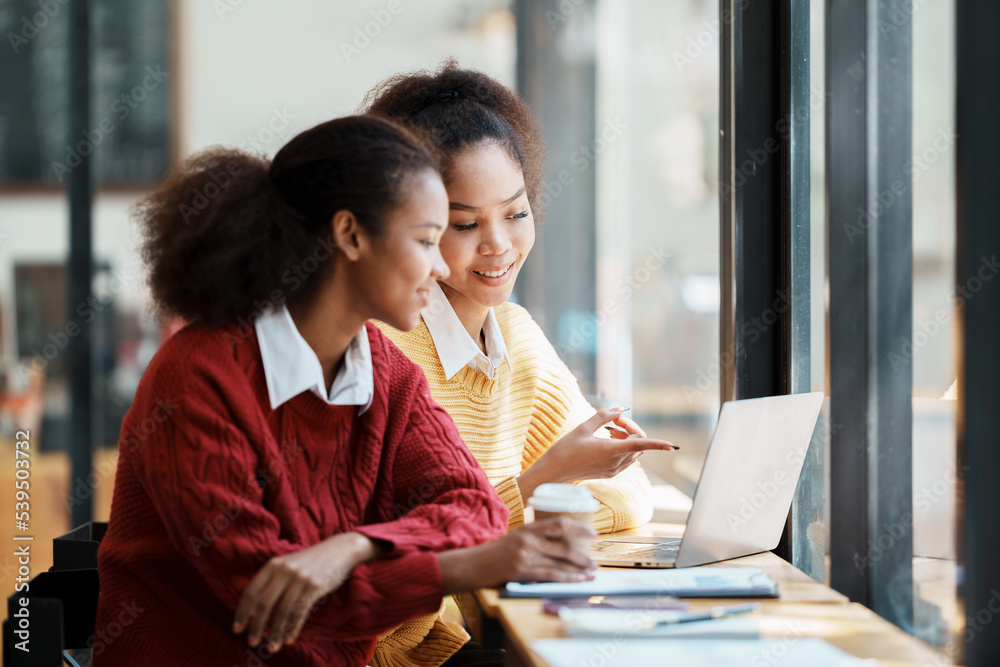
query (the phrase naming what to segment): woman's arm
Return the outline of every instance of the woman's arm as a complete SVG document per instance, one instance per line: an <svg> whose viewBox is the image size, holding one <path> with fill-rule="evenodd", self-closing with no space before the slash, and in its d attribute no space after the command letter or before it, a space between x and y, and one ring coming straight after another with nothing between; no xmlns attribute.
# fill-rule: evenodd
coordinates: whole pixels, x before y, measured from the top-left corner
<svg viewBox="0 0 1000 667"><path fill-rule="evenodd" d="M474 547L444 552L437 555L446 593L451 594L466 592L479 588L494 587L513 581L577 582L592 579L596 567L587 554L572 544L572 540L591 539L597 535L587 527L560 517L537 522L521 527L496 540Z"/></svg>
<svg viewBox="0 0 1000 667"><path fill-rule="evenodd" d="M560 413L566 415L556 440L549 443L537 442L525 448L525 472L516 480L525 503L538 484L550 482L580 482L590 490L602 506L595 518L595 528L602 533L618 531L644 524L652 518L652 505L649 481L636 459L647 449L672 450L674 445L666 441L649 439L634 422L626 418L616 409L596 411L584 397L574 376L549 343L543 338L544 343L537 346L542 361L539 382L546 385L550 399L559 403ZM629 432L628 438L612 438L601 426L612 421ZM538 406L550 420L554 417L554 410Z"/></svg>
<svg viewBox="0 0 1000 667"><path fill-rule="evenodd" d="M265 620L274 608L274 627L282 629L288 643L303 629L329 635L329 629L308 620L308 610L321 595L335 590L333 604L341 598L357 601L357 596L343 595L337 589L353 569L348 586L371 577L384 577L385 563L373 560L380 555L389 558L415 550L436 552L473 546L506 533L506 509L489 485L486 476L466 448L450 416L430 399L429 389L422 373L413 365L413 377L404 381L414 383L406 392L411 398L406 426L398 443L387 443L383 462L391 493L380 501L384 522L358 526L350 533L339 535L305 551L272 560L243 595L265 599L259 614ZM360 634L380 619L367 617L368 610L378 615L378 608L344 608L349 618L339 631ZM275 588L285 591L279 605ZM258 635L261 625L251 628L251 637ZM316 573L319 584L303 574ZM342 545L334 546L329 542L343 539ZM248 609L253 609L254 600L245 602Z"/></svg>
<svg viewBox="0 0 1000 667"><path fill-rule="evenodd" d="M272 560L289 560L288 556L304 549L284 539L278 519L264 507L262 491L252 472L260 467L259 457L245 434L228 420L229 412L220 398L208 391L176 400L177 408L137 450L137 471L176 549L200 572L206 586L226 606L235 612L247 587ZM334 639L355 639L360 636L374 636L413 617L437 611L445 589L435 554L404 547L396 548L390 542L385 557L348 568L350 560L331 563L324 576L351 574L345 583L336 588L328 578L332 594L317 600L302 633L317 632ZM499 522L485 520L481 504L478 512L465 507L454 511L472 514L464 520L480 525L476 538ZM463 546L479 541L464 533L455 542ZM209 540L204 539L207 524L216 527ZM493 493L483 479L481 493ZM440 523L426 526L431 532L440 529ZM363 547L357 555L365 556Z"/></svg>
<svg viewBox="0 0 1000 667"><path fill-rule="evenodd" d="M430 396L430 390L421 370L415 364L412 369L418 375L406 430L392 460L385 463L391 469L392 497L383 503L382 512L387 520L381 523L359 526L356 530L372 539L388 542L398 547L410 547L438 551L472 546L506 534L508 511L494 490L485 474L462 440L454 421Z"/></svg>

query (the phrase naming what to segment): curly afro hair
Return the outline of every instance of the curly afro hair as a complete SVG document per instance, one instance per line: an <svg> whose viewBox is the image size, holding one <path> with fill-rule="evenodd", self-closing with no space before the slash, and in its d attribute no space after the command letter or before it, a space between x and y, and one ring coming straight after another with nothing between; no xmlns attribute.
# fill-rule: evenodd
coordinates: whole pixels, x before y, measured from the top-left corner
<svg viewBox="0 0 1000 667"><path fill-rule="evenodd" d="M332 218L337 211L350 210L369 234L379 237L389 213L405 202L407 178L427 168L440 173L433 153L411 132L385 119L372 116L354 116L328 121L299 134L279 150L272 160L236 150L217 147L193 156L133 209L141 234L141 255L148 268L148 282L159 313L213 326L240 318L252 319L274 305L309 303L333 267Z"/></svg>
<svg viewBox="0 0 1000 667"><path fill-rule="evenodd" d="M446 185L455 156L464 149L488 142L501 146L522 169L530 205L536 222L542 222L544 211L541 203L545 146L535 119L528 105L517 93L498 81L479 71L461 68L454 59L445 62L437 72L422 71L395 75L380 83L367 93L361 106L362 112L383 117L408 125L427 139L438 151Z"/></svg>

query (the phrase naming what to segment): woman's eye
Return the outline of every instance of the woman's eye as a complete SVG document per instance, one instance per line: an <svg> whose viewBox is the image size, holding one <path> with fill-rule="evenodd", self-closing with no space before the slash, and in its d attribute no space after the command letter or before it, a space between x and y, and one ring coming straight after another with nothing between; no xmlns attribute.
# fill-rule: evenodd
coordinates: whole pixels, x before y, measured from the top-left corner
<svg viewBox="0 0 1000 667"><path fill-rule="evenodd" d="M427 248L431 248L435 246L436 245L435 241L431 240L422 240L421 243Z"/></svg>
<svg viewBox="0 0 1000 667"><path fill-rule="evenodd" d="M521 212L510 216L511 219L521 219L527 217L529 210L525 210Z"/></svg>
<svg viewBox="0 0 1000 667"><path fill-rule="evenodd" d="M477 223L473 222L468 224L456 224L451 226L458 231L467 231L472 229L476 227Z"/></svg>

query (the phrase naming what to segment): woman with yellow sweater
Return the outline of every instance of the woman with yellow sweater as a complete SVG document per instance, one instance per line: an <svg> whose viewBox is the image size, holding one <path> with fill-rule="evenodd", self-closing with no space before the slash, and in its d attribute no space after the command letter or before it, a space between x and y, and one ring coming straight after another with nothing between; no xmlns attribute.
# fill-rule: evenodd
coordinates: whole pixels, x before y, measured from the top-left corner
<svg viewBox="0 0 1000 667"><path fill-rule="evenodd" d="M507 87L479 72L464 70L451 61L435 74L402 75L389 79L367 95L366 112L393 119L429 136L439 151L449 203L449 226L441 238L441 253L451 271L448 278L439 282L417 328L407 333L380 324L387 336L424 370L434 399L451 415L467 445L510 510L509 529L524 523L524 504L538 485L550 482L578 482L590 489L601 505L594 524L598 532L611 532L641 525L652 517L648 481L636 459L645 449L674 449L669 442L645 438L645 433L617 409L596 412L583 397L576 380L527 311L508 301L517 275L534 242L536 220L539 216L544 150L535 121L523 100ZM373 665L440 665L495 664L469 641L465 631L436 617L421 618L379 638ZM626 431L612 431L612 439L595 437L595 432L612 422Z"/></svg>

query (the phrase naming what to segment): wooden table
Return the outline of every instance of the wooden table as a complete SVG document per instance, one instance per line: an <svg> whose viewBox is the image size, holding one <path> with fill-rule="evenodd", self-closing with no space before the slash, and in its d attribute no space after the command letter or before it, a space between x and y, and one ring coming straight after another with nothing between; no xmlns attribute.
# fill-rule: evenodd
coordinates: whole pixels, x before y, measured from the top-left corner
<svg viewBox="0 0 1000 667"><path fill-rule="evenodd" d="M818 582L774 554L767 552L711 565L725 567L759 567L777 582L779 598L758 600L763 607L756 620L761 636L793 642L802 637L817 637L856 657L876 659L880 665L899 667L920 665L930 667L947 666L953 664L942 652L904 632L861 605L852 603L843 595ZM529 647L535 639L565 637L560 619L543 612L538 598L501 598L496 589L482 589L456 598L474 637L486 647L505 647L509 664L542 667L546 665ZM677 535L684 527L670 524L658 524L615 535ZM738 600L688 599L692 609L730 603Z"/></svg>
<svg viewBox="0 0 1000 667"><path fill-rule="evenodd" d="M946 667L953 664L943 653L909 635L858 603L832 604L771 602L755 617L762 638L783 639L789 645L804 637L818 637L849 654L862 658L876 659L879 665L894 666ZM546 663L530 650L530 643L536 639L565 637L559 618L543 613L538 600L502 599L498 608L499 619L503 629L509 665L529 665L535 667L546 667ZM665 664L669 663L669 656L665 656Z"/></svg>

